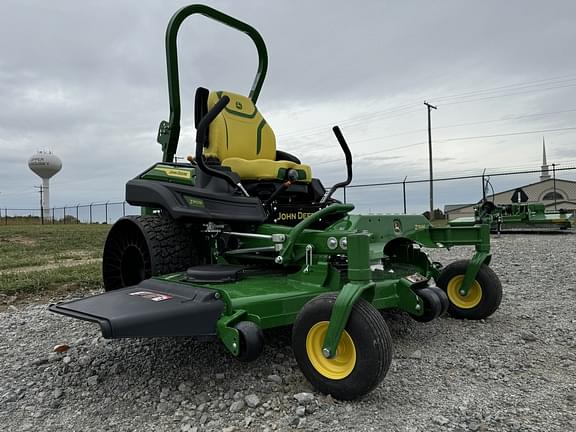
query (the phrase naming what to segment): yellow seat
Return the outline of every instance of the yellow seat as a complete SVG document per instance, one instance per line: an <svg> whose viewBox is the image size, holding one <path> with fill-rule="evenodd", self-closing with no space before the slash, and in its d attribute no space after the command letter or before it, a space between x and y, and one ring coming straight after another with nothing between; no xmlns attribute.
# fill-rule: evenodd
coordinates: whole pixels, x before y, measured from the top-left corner
<svg viewBox="0 0 576 432"><path fill-rule="evenodd" d="M288 169L294 169L298 174L298 182L309 183L312 178L311 168L307 165L284 160L276 161L276 145L274 133L255 106L250 98L229 92L211 92L208 98L208 111L220 100L223 95L229 96L230 101L223 111L214 119L209 128L208 147L204 149L204 156L218 158L223 166L229 167L232 171L238 174L242 180L285 180Z"/></svg>

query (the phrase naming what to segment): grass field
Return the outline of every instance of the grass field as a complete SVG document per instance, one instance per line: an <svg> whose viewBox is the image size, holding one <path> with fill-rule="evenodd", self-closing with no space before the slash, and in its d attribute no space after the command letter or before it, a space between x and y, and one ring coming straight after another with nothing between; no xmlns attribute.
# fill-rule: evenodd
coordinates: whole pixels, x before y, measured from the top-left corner
<svg viewBox="0 0 576 432"><path fill-rule="evenodd" d="M101 263L102 251L109 225L97 225L75 224L73 225L16 225L0 226L0 294L22 296L61 287L78 288L97 288L101 286Z"/></svg>

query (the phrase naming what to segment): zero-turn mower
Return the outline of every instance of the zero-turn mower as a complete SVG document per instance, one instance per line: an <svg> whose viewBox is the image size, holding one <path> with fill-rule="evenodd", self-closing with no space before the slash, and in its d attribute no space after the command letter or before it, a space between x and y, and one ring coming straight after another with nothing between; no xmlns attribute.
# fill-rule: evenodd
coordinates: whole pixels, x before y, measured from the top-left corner
<svg viewBox="0 0 576 432"><path fill-rule="evenodd" d="M488 176L483 182L483 198L474 208L474 216L466 216L450 220L449 225L454 227L481 224L487 224L491 227L491 231L499 234L503 232L536 232L556 230L569 230L576 222L574 214L563 209L555 210L546 210L544 202L528 202L529 198L522 188L518 188L512 193L510 198L511 204L499 205L494 204L494 193L491 201L487 197L486 190L493 187Z"/></svg>
<svg viewBox="0 0 576 432"><path fill-rule="evenodd" d="M243 361L255 360L264 349L263 330L291 325L294 355L305 377L316 389L340 399L355 399L373 390L387 374L392 358L392 338L380 311L393 309L406 312L417 321L428 322L448 312L452 317L477 320L488 317L498 309L502 293L500 280L488 266L491 258L488 225L435 228L421 215L353 214L354 205L337 202L332 194L352 181L352 155L344 138L337 126L333 130L346 158L347 179L327 189L312 174L312 168L290 154L277 149L273 131L255 106L267 72L267 51L263 40L255 28L202 4L181 8L169 21L166 36L170 118L160 124L158 139L163 149L163 159L126 184L126 201L144 209L142 216L121 218L112 226L105 244L103 258L104 294L49 306L52 311L99 324L104 338L180 336L218 338L232 355ZM183 19L198 13L247 34L255 43L259 57L257 74L248 96L199 88L195 97L196 149L189 163L173 163L180 135L180 96L176 37ZM472 244L476 250L470 260L454 262L446 267L431 261L422 248L448 247Z"/></svg>

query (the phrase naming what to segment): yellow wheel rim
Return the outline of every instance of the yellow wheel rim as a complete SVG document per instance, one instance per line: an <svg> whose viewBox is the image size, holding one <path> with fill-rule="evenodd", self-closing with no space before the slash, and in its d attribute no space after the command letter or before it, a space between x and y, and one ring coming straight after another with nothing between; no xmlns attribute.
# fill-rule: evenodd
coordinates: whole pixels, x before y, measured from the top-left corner
<svg viewBox="0 0 576 432"><path fill-rule="evenodd" d="M322 349L329 322L327 321L321 321L312 326L309 331L306 340L306 349L309 360L318 373L327 378L334 380L340 380L346 378L354 369L356 362L356 350L352 339L346 330L344 330L340 339L335 356L330 359L326 358L322 353Z"/></svg>
<svg viewBox="0 0 576 432"><path fill-rule="evenodd" d="M480 303L482 296L482 289L478 281L474 280L469 290L467 295L464 296L460 294L460 289L465 275L459 275L452 278L447 285L447 295L451 303L455 306L462 309L470 309L475 307Z"/></svg>

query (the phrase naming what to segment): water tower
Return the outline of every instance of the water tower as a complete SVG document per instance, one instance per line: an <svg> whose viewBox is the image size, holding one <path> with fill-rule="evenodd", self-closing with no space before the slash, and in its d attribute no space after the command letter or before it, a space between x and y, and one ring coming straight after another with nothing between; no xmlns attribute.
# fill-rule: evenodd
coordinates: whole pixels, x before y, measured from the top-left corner
<svg viewBox="0 0 576 432"><path fill-rule="evenodd" d="M42 185L41 189L42 195L42 200L41 204L44 218L50 218L50 193L49 180L62 169L62 163L60 159L50 151L38 150L28 161L28 166L35 174L42 178Z"/></svg>

